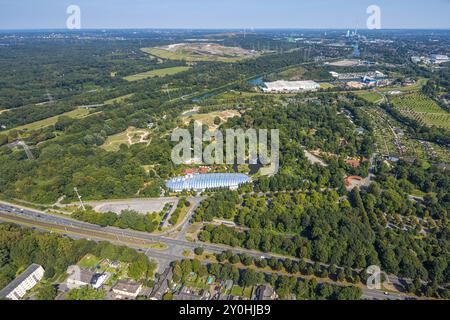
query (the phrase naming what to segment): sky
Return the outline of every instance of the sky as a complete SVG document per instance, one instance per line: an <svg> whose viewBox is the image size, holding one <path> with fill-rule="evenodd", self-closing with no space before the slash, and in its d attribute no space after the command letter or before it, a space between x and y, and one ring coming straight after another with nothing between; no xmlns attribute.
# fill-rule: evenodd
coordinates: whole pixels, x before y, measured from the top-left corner
<svg viewBox="0 0 450 320"><path fill-rule="evenodd" d="M81 29L134 28L176 28L199 29L221 29L236 28L240 29L281 28L309 28L332 29L366 28L369 15L366 11L370 5L377 5L381 11L380 21L382 29L450 29L450 0L250 0L68 0L0 0L0 29L55 29L66 28L66 22L69 16L66 11L69 5L78 5L81 11Z"/></svg>

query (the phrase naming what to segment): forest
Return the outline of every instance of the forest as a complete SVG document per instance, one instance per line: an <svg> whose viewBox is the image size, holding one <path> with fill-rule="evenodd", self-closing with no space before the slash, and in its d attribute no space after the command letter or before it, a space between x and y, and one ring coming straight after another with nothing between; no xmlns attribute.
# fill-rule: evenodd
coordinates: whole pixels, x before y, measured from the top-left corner
<svg viewBox="0 0 450 320"><path fill-rule="evenodd" d="M280 275L258 271L248 268L240 268L233 264L229 263L212 263L205 265L201 264L199 260L186 260L177 261L172 264L173 268L173 282L185 283L187 278L192 271L200 277L204 277L208 275L214 276L218 279L230 279L236 282L242 287L251 287L256 285L269 284L275 288L276 292L281 299L287 299L294 298L298 300L324 300L328 299L341 300L356 300L360 298L362 293L360 289L355 287L341 287L336 285L325 283L318 283L314 280L307 280L291 276Z"/></svg>
<svg viewBox="0 0 450 320"><path fill-rule="evenodd" d="M268 193L260 196L248 195L241 197L235 192L218 193L204 202L197 210L194 217L195 221L211 221L215 218L229 219L245 229L240 230L224 226L206 225L199 235L201 241L226 244L235 247L242 247L280 254L358 269L365 268L370 265L379 265L387 272L411 279L418 279L431 282L436 291L439 284L448 283L450 274L449 257L450 240L448 230L448 223L450 208L450 199L448 194L449 177L433 167L425 167L419 163L412 165L401 162L395 167L390 169L381 162L377 169L378 179L366 190L355 189L342 199L334 190L324 191ZM423 201L411 201L407 194L416 188L427 193Z"/></svg>

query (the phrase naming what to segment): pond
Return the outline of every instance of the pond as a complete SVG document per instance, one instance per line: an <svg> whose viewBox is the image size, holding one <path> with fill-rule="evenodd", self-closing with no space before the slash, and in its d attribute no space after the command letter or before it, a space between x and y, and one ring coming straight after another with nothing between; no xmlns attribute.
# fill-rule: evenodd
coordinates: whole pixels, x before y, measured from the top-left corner
<svg viewBox="0 0 450 320"><path fill-rule="evenodd" d="M259 86L264 84L264 82L263 77L259 77L252 79L248 80L248 83L255 86Z"/></svg>

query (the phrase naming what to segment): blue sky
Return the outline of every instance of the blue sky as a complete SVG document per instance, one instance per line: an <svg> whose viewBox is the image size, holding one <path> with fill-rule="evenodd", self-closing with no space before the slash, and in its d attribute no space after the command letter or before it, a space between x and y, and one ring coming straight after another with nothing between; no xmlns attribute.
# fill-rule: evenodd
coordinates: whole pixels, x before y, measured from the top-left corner
<svg viewBox="0 0 450 320"><path fill-rule="evenodd" d="M378 5L381 9L381 28L409 28L450 29L450 0L280 0L85 0L0 0L0 29L24 29L65 28L67 16L66 8L73 3L81 8L81 18L82 28L247 28L365 28L368 15L365 11L370 4Z"/></svg>

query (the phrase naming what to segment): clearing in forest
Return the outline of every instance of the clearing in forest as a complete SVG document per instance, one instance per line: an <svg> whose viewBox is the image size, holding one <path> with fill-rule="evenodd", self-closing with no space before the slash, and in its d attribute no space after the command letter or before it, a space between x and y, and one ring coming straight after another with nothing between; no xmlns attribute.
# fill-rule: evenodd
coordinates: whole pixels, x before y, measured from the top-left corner
<svg viewBox="0 0 450 320"><path fill-rule="evenodd" d="M134 93L129 94L125 95L110 99L104 102L104 104L109 105L117 103L121 103L130 98L134 96Z"/></svg>
<svg viewBox="0 0 450 320"><path fill-rule="evenodd" d="M226 110L222 111L216 111L205 114L195 114L187 116L182 116L182 121L183 119L184 124L189 124L192 120L199 121L208 126L210 131L215 131L221 124L225 122L229 119L235 117L239 117L242 115L236 110ZM220 123L216 125L215 121L216 117L220 118Z"/></svg>
<svg viewBox="0 0 450 320"><path fill-rule="evenodd" d="M12 130L25 131L30 131L37 130L56 124L60 116L65 116L77 119L83 118L89 115L90 111L84 108L77 108L77 109L55 116L51 117L24 125L16 127L6 131L2 132L3 134L7 133Z"/></svg>
<svg viewBox="0 0 450 320"><path fill-rule="evenodd" d="M149 137L150 133L147 129L138 129L134 127L130 127L125 131L108 137L104 144L100 147L107 151L119 151L120 145L124 144L130 146L134 144L141 143L149 143L150 141Z"/></svg>

